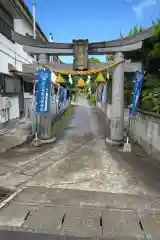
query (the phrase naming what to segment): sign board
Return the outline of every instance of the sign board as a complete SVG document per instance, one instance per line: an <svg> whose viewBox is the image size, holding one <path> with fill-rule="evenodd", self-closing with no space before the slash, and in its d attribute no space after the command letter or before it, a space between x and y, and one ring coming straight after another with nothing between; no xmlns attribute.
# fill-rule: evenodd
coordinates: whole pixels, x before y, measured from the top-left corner
<svg viewBox="0 0 160 240"><path fill-rule="evenodd" d="M47 69L41 70L41 69L37 71L36 94L36 112L44 114L49 112L50 104L51 86L51 71Z"/></svg>
<svg viewBox="0 0 160 240"><path fill-rule="evenodd" d="M77 70L86 70L88 67L88 40L73 40L74 50L74 69Z"/></svg>

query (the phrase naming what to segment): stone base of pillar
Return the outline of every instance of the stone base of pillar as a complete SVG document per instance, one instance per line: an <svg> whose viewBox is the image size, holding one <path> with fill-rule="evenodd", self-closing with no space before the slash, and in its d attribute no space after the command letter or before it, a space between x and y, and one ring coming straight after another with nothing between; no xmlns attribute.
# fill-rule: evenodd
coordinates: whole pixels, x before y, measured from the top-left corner
<svg viewBox="0 0 160 240"><path fill-rule="evenodd" d="M56 137L51 137L53 138L45 139L40 139L40 142L43 144L49 144L57 142L56 141Z"/></svg>
<svg viewBox="0 0 160 240"><path fill-rule="evenodd" d="M32 144L33 147L39 147L43 145L44 144L49 144L57 142L56 141L56 137L52 137L52 138L44 140L38 139L40 138L36 139L33 139L31 144Z"/></svg>
<svg viewBox="0 0 160 240"><path fill-rule="evenodd" d="M124 142L124 140L113 140L109 137L105 139L107 140L106 141L107 145L112 146L118 146L116 147L120 146L123 146Z"/></svg>
<svg viewBox="0 0 160 240"><path fill-rule="evenodd" d="M39 138L35 139L33 139L31 144L32 144L33 147L40 147L43 143L42 144Z"/></svg>
<svg viewBox="0 0 160 240"><path fill-rule="evenodd" d="M52 119L48 116L42 116L44 115L40 116L39 121L37 125L38 132L38 136L40 140L45 140L52 139Z"/></svg>

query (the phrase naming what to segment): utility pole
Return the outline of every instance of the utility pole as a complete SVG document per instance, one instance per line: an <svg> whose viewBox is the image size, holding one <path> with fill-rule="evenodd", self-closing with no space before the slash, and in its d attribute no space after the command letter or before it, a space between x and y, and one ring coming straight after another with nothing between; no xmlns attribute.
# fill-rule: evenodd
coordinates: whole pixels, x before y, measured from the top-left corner
<svg viewBox="0 0 160 240"><path fill-rule="evenodd" d="M33 22L33 38L36 39L36 2L32 2L32 8ZM35 58L36 61L36 55L34 56Z"/></svg>
<svg viewBox="0 0 160 240"><path fill-rule="evenodd" d="M32 9L33 13L32 11L33 17L33 38L36 39L36 20L35 11L36 3L34 2L32 2Z"/></svg>
<svg viewBox="0 0 160 240"><path fill-rule="evenodd" d="M51 32L50 31L49 38L49 42L53 42L53 37ZM50 56L49 58L49 62L52 63L53 63L53 56Z"/></svg>
<svg viewBox="0 0 160 240"><path fill-rule="evenodd" d="M33 104L32 102L33 106L32 119L32 132L33 136L35 133L36 135L37 138L37 134L36 133L37 133L36 129L37 131L36 127L37 129L36 124L37 126L37 121L35 109L35 89L36 79L34 79L34 83L33 96ZM36 3L34 2L32 2L32 7L33 23L33 38L36 39L36 20L35 11ZM36 54L34 57L34 58L36 62Z"/></svg>

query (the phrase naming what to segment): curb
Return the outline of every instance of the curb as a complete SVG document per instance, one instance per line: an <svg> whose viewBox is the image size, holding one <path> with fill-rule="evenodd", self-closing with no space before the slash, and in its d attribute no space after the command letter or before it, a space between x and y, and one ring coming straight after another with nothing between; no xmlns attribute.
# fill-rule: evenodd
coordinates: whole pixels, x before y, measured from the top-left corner
<svg viewBox="0 0 160 240"><path fill-rule="evenodd" d="M30 142L34 139L35 135L31 133L27 136L27 137L18 144L12 147L2 149L1 151L0 149L0 154L2 154L12 149L14 149L21 146L25 143L29 143ZM58 120L68 109L68 107L62 111L55 116L52 121L52 124L54 124L54 122ZM44 144L46 143L41 143Z"/></svg>
<svg viewBox="0 0 160 240"><path fill-rule="evenodd" d="M38 138L37 142L34 138L35 136L31 134L29 137L28 135L29 139L28 141L30 141L28 142L32 141L32 146L37 147L39 147L43 145L54 143L56 142L56 136L52 136L52 138L48 139L40 139ZM53 127L54 123L61 119L64 114L68 109L70 107L67 107L67 108L63 110L56 114L52 120L52 125Z"/></svg>
<svg viewBox="0 0 160 240"><path fill-rule="evenodd" d="M59 127L57 128L56 126L56 130L54 128L53 130L53 131L55 130L55 132L53 134L56 138L57 141L59 141L59 140L62 136L63 135L66 128L68 124L69 119L70 121L71 116L73 113L73 111L71 115L67 115L67 117L64 121L63 118L63 117L65 114L69 109L71 106L72 112L74 107L75 106L71 105L66 109L62 112L62 113L58 115L56 119L53 119L56 121L53 121L53 127L54 127L54 123L56 123L57 122Z"/></svg>
<svg viewBox="0 0 160 240"><path fill-rule="evenodd" d="M56 123L57 119L58 121L59 119L68 109L68 106L67 108L56 114L54 118L52 119L52 123L53 125L55 121Z"/></svg>
<svg viewBox="0 0 160 240"><path fill-rule="evenodd" d="M20 194L21 191L22 193L23 188L19 189L18 190L14 192L8 197L3 201L0 203L0 210L10 203L18 194Z"/></svg>
<svg viewBox="0 0 160 240"><path fill-rule="evenodd" d="M26 139L23 140L18 144L12 147L6 148L1 150L0 153L1 154L6 152L10 150L21 146L25 143L27 143L33 140L34 136L31 132L26 138Z"/></svg>

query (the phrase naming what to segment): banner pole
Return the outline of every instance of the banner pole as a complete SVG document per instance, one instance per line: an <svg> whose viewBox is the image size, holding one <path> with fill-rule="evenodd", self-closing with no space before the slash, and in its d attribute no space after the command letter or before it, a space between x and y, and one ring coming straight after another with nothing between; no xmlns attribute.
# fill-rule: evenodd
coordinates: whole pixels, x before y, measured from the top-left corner
<svg viewBox="0 0 160 240"><path fill-rule="evenodd" d="M35 94L36 94L35 90L36 78L34 81L33 96L33 103L32 118L32 134L34 135L36 134L37 136L37 120L36 111L35 106L36 108L36 103ZM33 23L33 38L36 39L36 12L35 14L36 8L35 10L36 6L36 2L34 0L32 3L32 7ZM34 58L36 62L36 54L34 57Z"/></svg>
<svg viewBox="0 0 160 240"><path fill-rule="evenodd" d="M36 131L36 127L35 124L36 126L35 120L36 122L35 115L35 84L36 80L34 80L33 92L32 107L32 134L34 135Z"/></svg>

